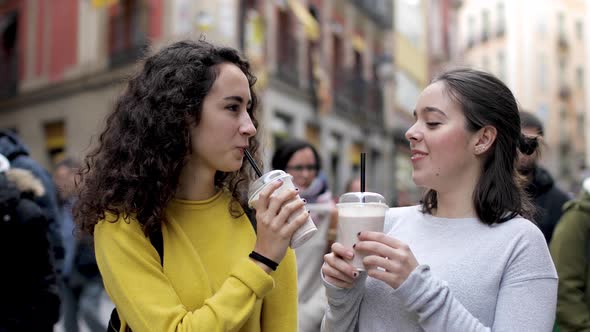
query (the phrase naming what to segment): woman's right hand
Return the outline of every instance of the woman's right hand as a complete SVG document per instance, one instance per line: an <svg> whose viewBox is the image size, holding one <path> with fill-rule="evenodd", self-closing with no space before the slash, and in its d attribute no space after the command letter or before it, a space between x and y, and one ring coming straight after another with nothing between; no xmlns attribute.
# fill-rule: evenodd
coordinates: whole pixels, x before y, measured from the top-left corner
<svg viewBox="0 0 590 332"><path fill-rule="evenodd" d="M284 257L292 236L295 231L304 224L309 216L309 212L303 208L305 203L302 199L297 197L298 192L295 189L285 190L275 195L272 194L282 185L282 181L275 181L262 190L254 207L256 211L257 229L257 239L254 251L278 263L280 263ZM295 216L288 222L292 215Z"/></svg>
<svg viewBox="0 0 590 332"><path fill-rule="evenodd" d="M336 242L331 246L332 252L324 255L324 259L325 263L322 267L322 272L326 281L335 286L342 288L351 288L355 280L359 274L358 270L348 262L354 257L354 252L344 247L341 243Z"/></svg>

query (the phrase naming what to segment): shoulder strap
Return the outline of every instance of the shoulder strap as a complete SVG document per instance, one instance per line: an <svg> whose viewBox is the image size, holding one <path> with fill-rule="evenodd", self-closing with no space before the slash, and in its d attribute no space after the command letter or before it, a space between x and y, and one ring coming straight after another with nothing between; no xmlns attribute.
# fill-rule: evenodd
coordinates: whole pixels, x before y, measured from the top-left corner
<svg viewBox="0 0 590 332"><path fill-rule="evenodd" d="M242 207L252 226L255 232L256 232L257 228L256 226L257 224L255 216L255 211L251 208L247 206L242 206Z"/></svg>
<svg viewBox="0 0 590 332"><path fill-rule="evenodd" d="M158 230L150 234L149 238L151 243L158 253L160 257L160 262L163 267L163 258L164 254L163 241L163 237L161 227Z"/></svg>

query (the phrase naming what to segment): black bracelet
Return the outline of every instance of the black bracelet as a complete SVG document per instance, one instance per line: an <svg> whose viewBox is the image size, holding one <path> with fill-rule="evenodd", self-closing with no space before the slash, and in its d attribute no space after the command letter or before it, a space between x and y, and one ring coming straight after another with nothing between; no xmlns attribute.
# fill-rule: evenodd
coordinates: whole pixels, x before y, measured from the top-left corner
<svg viewBox="0 0 590 332"><path fill-rule="evenodd" d="M262 263L267 266L274 271L276 270L279 264L272 260L254 251L252 251L249 256L251 258L257 261Z"/></svg>

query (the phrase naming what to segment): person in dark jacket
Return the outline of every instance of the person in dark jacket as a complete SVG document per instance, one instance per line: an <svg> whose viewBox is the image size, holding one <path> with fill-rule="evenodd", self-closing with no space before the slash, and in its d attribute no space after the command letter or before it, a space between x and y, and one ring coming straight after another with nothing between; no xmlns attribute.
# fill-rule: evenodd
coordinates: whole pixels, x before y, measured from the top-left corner
<svg viewBox="0 0 590 332"><path fill-rule="evenodd" d="M547 242L550 242L553 232L562 214L562 207L571 197L557 187L550 173L538 164L540 157L539 151L530 156L519 154L518 170L527 180L526 192L533 198L536 209L534 220L543 233ZM521 130L524 135L528 136L537 137L541 142L544 134L543 124L536 116L528 112L520 111L521 123Z"/></svg>
<svg viewBox="0 0 590 332"><path fill-rule="evenodd" d="M42 184L44 189L44 194L34 198L35 202L43 209L48 219L48 236L50 241L52 258L55 262L54 266L59 274L63 263L64 253L61 238L58 231L57 220L59 220L59 212L56 189L51 176L49 172L30 156L28 148L19 138L15 133L9 130L0 130L0 154L4 155L9 161L12 168L29 170Z"/></svg>
<svg viewBox="0 0 590 332"><path fill-rule="evenodd" d="M55 271L50 253L50 246L47 236L48 220L43 209L34 202L44 194L44 189L40 181L27 170L3 167L0 171L0 252L3 270L0 286L0 332L15 331L53 331L53 327L59 317L59 308L60 302ZM7 165L7 161L1 154L2 164Z"/></svg>
<svg viewBox="0 0 590 332"><path fill-rule="evenodd" d="M557 226L550 246L551 254L559 276L557 312L557 322L561 332L578 331L590 331L590 273L590 266L589 262L590 252L590 177L584 181L582 190L578 198L567 203L564 207L564 213Z"/></svg>

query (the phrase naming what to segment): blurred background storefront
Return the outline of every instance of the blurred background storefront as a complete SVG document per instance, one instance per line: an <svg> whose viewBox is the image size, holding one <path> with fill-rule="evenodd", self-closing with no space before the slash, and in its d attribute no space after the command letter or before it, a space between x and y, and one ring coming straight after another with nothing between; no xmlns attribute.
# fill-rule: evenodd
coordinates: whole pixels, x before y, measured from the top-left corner
<svg viewBox="0 0 590 332"><path fill-rule="evenodd" d="M587 142L590 56L586 45L590 45L590 0L490 1L430 0L230 0L206 1L177 0L0 0L0 30L2 45L0 56L0 128L15 130L29 146L33 157L49 168L64 156L83 157L93 143L126 78L146 51L183 38L200 38L240 48L251 61L259 80L256 88L261 97L261 137L267 165L277 142L288 137L303 138L313 143L320 151L333 192L340 195L345 184L358 171L360 151L367 153L368 190L382 193L394 205L416 204L421 193L411 180L411 166L405 132L413 122L414 105L420 92L438 72L455 65L466 65L490 71L503 79L515 93L522 107L539 115L547 127L547 166L566 188L574 188L581 174L587 169L590 146Z"/></svg>

